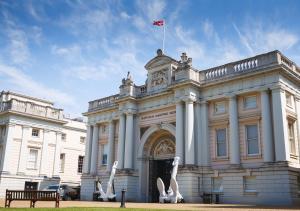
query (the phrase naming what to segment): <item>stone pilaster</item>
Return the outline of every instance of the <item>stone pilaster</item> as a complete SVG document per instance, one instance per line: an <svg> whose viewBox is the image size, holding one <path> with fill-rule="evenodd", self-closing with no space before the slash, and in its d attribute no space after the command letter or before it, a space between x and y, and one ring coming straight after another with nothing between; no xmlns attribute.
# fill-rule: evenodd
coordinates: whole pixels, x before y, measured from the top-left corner
<svg viewBox="0 0 300 211"><path fill-rule="evenodd" d="M194 101L190 99L186 100L185 103L186 108L185 115L185 164L190 165L194 165L195 163L195 153L194 148L195 150L194 131Z"/></svg>
<svg viewBox="0 0 300 211"><path fill-rule="evenodd" d="M181 101L178 101L176 104L176 156L179 156L180 158L179 163L180 165L184 164L184 158L185 160L184 153L184 126L183 109L183 105Z"/></svg>
<svg viewBox="0 0 300 211"><path fill-rule="evenodd" d="M5 136L4 139L4 143L2 149L2 159L1 172L6 173L10 173L10 170L11 162L10 162L12 154L13 146L13 135L15 124L8 123L6 126Z"/></svg>
<svg viewBox="0 0 300 211"><path fill-rule="evenodd" d="M132 169L133 167L133 147L134 149L133 142L134 144L133 135L133 113L129 112L126 115L126 130L125 143L125 147L124 164L124 168L128 169Z"/></svg>
<svg viewBox="0 0 300 211"><path fill-rule="evenodd" d="M27 153L28 155L27 141L29 140L30 136L30 127L25 125L23 125L22 128L22 137L20 150L18 166L17 174L21 175L25 174L26 167L27 163Z"/></svg>
<svg viewBox="0 0 300 211"><path fill-rule="evenodd" d="M99 148L98 144L99 142L99 125L95 124L93 127L93 136L92 141L91 158L91 165L90 174L92 175L96 175L97 173L98 154Z"/></svg>
<svg viewBox="0 0 300 211"><path fill-rule="evenodd" d="M52 176L55 177L59 177L59 173L60 161L61 145L61 137L62 133L60 132L56 132L56 141L55 152L54 157L53 170Z"/></svg>
<svg viewBox="0 0 300 211"><path fill-rule="evenodd" d="M44 130L43 137L43 144L41 154L40 170L39 174L41 175L45 175L45 177L48 173L48 146L50 131L48 130Z"/></svg>
<svg viewBox="0 0 300 211"><path fill-rule="evenodd" d="M118 167L119 169L123 169L124 167L124 155L125 137L125 133L126 119L125 114L121 113L119 119L119 127L118 144L118 153L117 157L118 161Z"/></svg>
<svg viewBox="0 0 300 211"><path fill-rule="evenodd" d="M200 144L201 151L202 157L201 155L201 160L198 161L199 165L208 166L210 163L210 159L209 140L209 130L208 123L209 125L208 118L208 103L206 102L201 102L200 107L201 125L200 123L201 131L200 129L201 135L200 137L199 137L201 141Z"/></svg>
<svg viewBox="0 0 300 211"><path fill-rule="evenodd" d="M84 174L88 174L90 171L91 154L91 150L92 136L91 137L92 131L92 127L93 126L89 125L87 127L87 132L85 148L85 155L84 159L83 172Z"/></svg>
<svg viewBox="0 0 300 211"><path fill-rule="evenodd" d="M112 167L112 165L114 161L114 140L115 128L115 124L113 120L112 119L109 123L109 128L108 145L108 158L107 167L107 171L110 171Z"/></svg>
<svg viewBox="0 0 300 211"><path fill-rule="evenodd" d="M286 114L286 98L284 90L281 89L281 88L277 88L272 90L272 108L273 114L273 129L275 145L275 157L276 161L288 161L289 159L290 153L288 135L287 123Z"/></svg>
<svg viewBox="0 0 300 211"><path fill-rule="evenodd" d="M262 121L263 142L263 154L264 162L273 162L274 160L274 146L272 134L272 128L271 113L270 100L269 91L267 90L263 90L261 93Z"/></svg>
<svg viewBox="0 0 300 211"><path fill-rule="evenodd" d="M233 164L240 164L240 150L239 133L238 114L237 101L236 96L231 96L229 100L229 116L230 140L229 146L230 152L230 163Z"/></svg>

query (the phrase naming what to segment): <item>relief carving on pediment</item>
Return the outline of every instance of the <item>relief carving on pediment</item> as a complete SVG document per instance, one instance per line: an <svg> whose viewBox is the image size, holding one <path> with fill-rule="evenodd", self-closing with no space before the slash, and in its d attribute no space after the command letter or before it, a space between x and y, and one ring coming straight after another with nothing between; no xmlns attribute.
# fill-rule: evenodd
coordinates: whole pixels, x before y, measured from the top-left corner
<svg viewBox="0 0 300 211"><path fill-rule="evenodd" d="M151 81L151 87L155 87L159 86L160 87L166 85L167 85L168 78L167 71L157 71L152 74Z"/></svg>
<svg viewBox="0 0 300 211"><path fill-rule="evenodd" d="M166 139L161 141L160 141L158 145L155 147L154 152L154 157L159 157L169 155L174 155L175 153L175 146L173 142L173 141Z"/></svg>

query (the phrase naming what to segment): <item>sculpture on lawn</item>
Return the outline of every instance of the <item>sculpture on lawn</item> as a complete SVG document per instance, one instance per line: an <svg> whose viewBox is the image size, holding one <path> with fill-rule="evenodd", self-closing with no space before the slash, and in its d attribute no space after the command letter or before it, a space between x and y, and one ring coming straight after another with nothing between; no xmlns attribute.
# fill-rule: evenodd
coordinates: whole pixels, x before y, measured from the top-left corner
<svg viewBox="0 0 300 211"><path fill-rule="evenodd" d="M116 199L116 194L114 192L113 184L113 180L115 175L118 163L118 161L115 161L112 167L110 178L108 182L107 183L107 188L106 193L103 191L102 186L100 181L98 181L97 185L98 191L100 194L99 198L104 201L115 201Z"/></svg>
<svg viewBox="0 0 300 211"><path fill-rule="evenodd" d="M165 189L165 187L163 181L162 182L161 178L157 178L157 187L159 191L160 194L159 199L159 203L180 203L184 201L182 195L180 194L178 184L176 180L176 176L177 174L180 157L175 157L173 163L172 162L173 168L171 176L170 185L170 186L166 194Z"/></svg>

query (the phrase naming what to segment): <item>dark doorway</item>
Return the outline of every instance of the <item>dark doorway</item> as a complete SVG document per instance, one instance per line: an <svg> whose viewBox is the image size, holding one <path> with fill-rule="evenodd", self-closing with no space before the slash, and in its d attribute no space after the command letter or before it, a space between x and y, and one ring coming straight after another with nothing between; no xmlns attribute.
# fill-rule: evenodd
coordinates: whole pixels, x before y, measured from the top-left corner
<svg viewBox="0 0 300 211"><path fill-rule="evenodd" d="M37 190L38 188L38 182L32 182L26 181L25 184L24 190Z"/></svg>
<svg viewBox="0 0 300 211"><path fill-rule="evenodd" d="M172 168L173 167L172 165L173 159L169 159L165 160L150 160L149 163L149 201L152 202L158 202L159 200L159 192L157 188L157 178L160 177L164 183L165 187L165 191L167 192L168 188L169 188L171 176Z"/></svg>

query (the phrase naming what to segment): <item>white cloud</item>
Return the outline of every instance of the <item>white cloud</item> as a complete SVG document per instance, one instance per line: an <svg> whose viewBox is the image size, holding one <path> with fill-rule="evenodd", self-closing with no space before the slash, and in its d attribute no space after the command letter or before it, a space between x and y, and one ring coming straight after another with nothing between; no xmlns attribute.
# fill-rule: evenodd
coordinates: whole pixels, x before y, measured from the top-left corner
<svg viewBox="0 0 300 211"><path fill-rule="evenodd" d="M237 33L239 37L241 42L248 50L251 55L255 54L254 53L254 51L252 47L251 46L250 42L248 40L247 36L243 35L240 30L236 25L236 24L233 23L233 26Z"/></svg>
<svg viewBox="0 0 300 211"><path fill-rule="evenodd" d="M155 20L164 18L164 11L166 7L166 2L163 0L155 0L149 1L143 0L139 0L137 1L138 11L141 11L143 15L147 17L147 19L150 23Z"/></svg>
<svg viewBox="0 0 300 211"><path fill-rule="evenodd" d="M202 27L205 35L206 36L209 38L212 38L210 37L214 36L215 33L213 24L207 19L202 23Z"/></svg>
<svg viewBox="0 0 300 211"><path fill-rule="evenodd" d="M125 19L126 20L130 19L130 16L124 11L123 10L120 14L121 18Z"/></svg>
<svg viewBox="0 0 300 211"><path fill-rule="evenodd" d="M37 82L32 78L24 73L22 70L12 66L8 66L4 64L0 64L0 74L4 77L0 77L7 82L11 83L15 89L18 89L24 93L31 94L29 95L34 96L54 101L54 102L66 105L70 105L75 104L75 100L69 95L59 90L47 87L42 84Z"/></svg>

